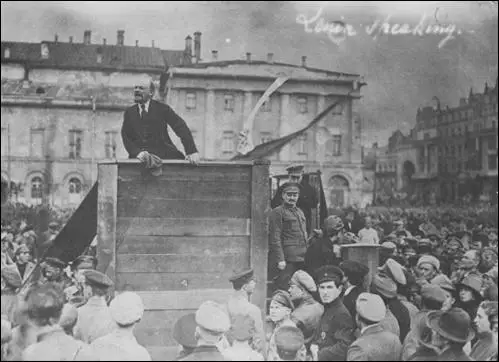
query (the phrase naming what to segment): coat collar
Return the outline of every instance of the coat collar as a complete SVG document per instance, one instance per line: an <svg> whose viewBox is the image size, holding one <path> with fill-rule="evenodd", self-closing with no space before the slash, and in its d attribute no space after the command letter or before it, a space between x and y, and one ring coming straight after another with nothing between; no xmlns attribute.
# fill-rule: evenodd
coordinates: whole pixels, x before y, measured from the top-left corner
<svg viewBox="0 0 499 362"><path fill-rule="evenodd" d="M361 337L363 336L367 336L378 333L383 331L383 327L378 323L371 325L364 328L361 332Z"/></svg>

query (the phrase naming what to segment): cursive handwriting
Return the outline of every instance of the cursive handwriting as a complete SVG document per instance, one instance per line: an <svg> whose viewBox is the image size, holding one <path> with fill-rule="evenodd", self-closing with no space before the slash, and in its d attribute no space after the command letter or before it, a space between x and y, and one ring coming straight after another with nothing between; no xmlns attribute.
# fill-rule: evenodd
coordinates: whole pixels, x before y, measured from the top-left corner
<svg viewBox="0 0 499 362"><path fill-rule="evenodd" d="M407 23L400 24L398 23L390 23L391 16L386 17L384 20L376 20L370 25L365 26L365 32L375 40L381 35L411 35L415 36L436 35L446 36L439 42L438 47L441 48L451 40L455 38L455 33L461 34L454 24L429 24L427 15L423 14L418 24L413 26ZM299 14L296 19L297 23L303 25L305 32L318 34L325 33L331 41L338 45L348 38L357 35L357 31L351 24L347 24L342 21L327 22L322 16L324 7L320 7L315 15L309 18L303 14Z"/></svg>

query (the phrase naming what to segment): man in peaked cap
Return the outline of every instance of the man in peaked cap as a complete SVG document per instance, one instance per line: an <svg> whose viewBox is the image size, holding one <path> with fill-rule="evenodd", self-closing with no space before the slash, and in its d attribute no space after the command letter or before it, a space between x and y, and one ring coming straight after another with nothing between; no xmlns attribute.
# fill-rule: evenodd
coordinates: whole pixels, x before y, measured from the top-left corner
<svg viewBox="0 0 499 362"><path fill-rule="evenodd" d="M354 361L364 360L371 361L400 361L402 346L398 336L389 331L384 330L380 322L385 318L386 312L386 307L382 299L378 295L367 293L361 293L356 302L356 322L361 334L358 339L350 345L347 355L347 361Z"/></svg>
<svg viewBox="0 0 499 362"><path fill-rule="evenodd" d="M233 274L229 280L233 284L234 293L223 307L232 322L237 315L248 315L253 319L255 327L255 335L252 341L252 346L256 352L261 352L265 350L265 334L262 313L258 307L250 302L250 298L254 291L256 286L256 282L253 269L248 269L246 270L238 271ZM234 339L233 331L231 322L231 327L226 336L229 343L232 343Z"/></svg>
<svg viewBox="0 0 499 362"><path fill-rule="evenodd" d="M317 287L315 281L309 274L302 270L298 270L293 275L290 282L289 293L293 301L295 308L291 315L291 319L302 331L305 337L305 342L307 346L309 345L319 324L324 311L324 307L314 299L313 293L317 293Z"/></svg>
<svg viewBox="0 0 499 362"><path fill-rule="evenodd" d="M78 320L74 330L74 337L86 343L91 343L96 339L109 333L116 328L116 324L111 316L111 312L107 304L107 296L109 288L113 286L113 283L108 276L100 272L93 270L89 270L84 273L84 278L83 289L84 297L88 299L87 303L78 309Z"/></svg>
<svg viewBox="0 0 499 362"><path fill-rule="evenodd" d="M51 283L64 290L71 285L71 281L64 272L64 270L68 265L63 261L58 258L52 257L48 257L43 260L41 267L42 269L42 274L41 283Z"/></svg>
<svg viewBox="0 0 499 362"><path fill-rule="evenodd" d="M305 339L302 332L299 328L291 326L285 326L278 328L275 332L275 341L276 345L277 353L281 361L296 361L297 359L298 353L303 347L305 343Z"/></svg>
<svg viewBox="0 0 499 362"><path fill-rule="evenodd" d="M151 357L147 349L138 343L134 333L135 327L142 319L144 312L144 307L143 302L140 296L133 292L124 292L117 295L111 302L109 307L111 314L117 328L108 334L97 339L90 345L94 354L98 356L100 361L115 361L119 360L138 361L151 361Z"/></svg>
<svg viewBox="0 0 499 362"><path fill-rule="evenodd" d="M229 329L231 325L230 319L223 309L223 307L212 301L207 301L202 304L196 312L195 318L197 326L196 331L197 346L193 352L184 359L184 361L221 361L226 360L217 347L224 335Z"/></svg>
<svg viewBox="0 0 499 362"><path fill-rule="evenodd" d="M344 361L346 357L348 347L353 340L354 325L352 317L343 303L341 296L343 286L344 274L338 267L332 266L325 266L318 270L317 279L317 283L319 287L319 294L325 309L311 348L312 353L317 352L318 360L339 361Z"/></svg>
<svg viewBox="0 0 499 362"><path fill-rule="evenodd" d="M304 170L304 164L291 164L286 169L288 176L288 182L297 183L301 185L301 191L297 203L297 207L303 211L307 222L307 233L310 234L312 230L311 220L312 210L317 207L318 203L316 192L312 186L303 178ZM282 186L280 186L271 202L271 207L274 208L280 206L282 202Z"/></svg>
<svg viewBox="0 0 499 362"><path fill-rule="evenodd" d="M340 268L343 272L345 276L345 289L343 295L343 302L345 306L349 311L353 318L355 318L356 312L356 301L358 297L361 293L365 291L365 287L364 283L367 276L369 272L369 268L365 265L356 261L351 260L347 260L340 263Z"/></svg>
<svg viewBox="0 0 499 362"><path fill-rule="evenodd" d="M301 187L298 183L291 183L287 182L282 187L282 194L283 201L282 205L275 208L270 212L269 221L269 237L270 261L271 268L277 268L277 276L275 279L275 285L276 289L288 290L289 285L289 281L294 272L300 269L304 269L305 254L307 249L307 240L306 221L302 210L296 206Z"/></svg>

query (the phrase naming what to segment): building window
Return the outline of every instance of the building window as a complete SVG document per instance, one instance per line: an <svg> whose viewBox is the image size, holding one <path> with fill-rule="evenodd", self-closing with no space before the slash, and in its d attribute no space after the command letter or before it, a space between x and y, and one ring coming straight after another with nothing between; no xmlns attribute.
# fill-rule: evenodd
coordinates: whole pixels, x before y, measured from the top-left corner
<svg viewBox="0 0 499 362"><path fill-rule="evenodd" d="M49 49L47 44L41 44L41 55L42 59L48 59L49 57Z"/></svg>
<svg viewBox="0 0 499 362"><path fill-rule="evenodd" d="M45 156L44 147L44 130L42 129L32 129L31 132L31 147L30 151L31 157L38 158L42 158Z"/></svg>
<svg viewBox="0 0 499 362"><path fill-rule="evenodd" d="M112 159L116 158L116 154L117 142L116 143L117 136L117 132L115 131L107 131L105 134L105 157L109 159L114 158Z"/></svg>
<svg viewBox="0 0 499 362"><path fill-rule="evenodd" d="M341 155L342 143L342 136L340 135L333 135L332 137L331 150L331 154L334 156L339 156Z"/></svg>
<svg viewBox="0 0 499 362"><path fill-rule="evenodd" d="M307 134L303 134L298 137L298 154L301 155L306 155L307 153Z"/></svg>
<svg viewBox="0 0 499 362"><path fill-rule="evenodd" d="M497 168L497 154L491 154L493 155L488 155L488 169L491 170L496 170Z"/></svg>
<svg viewBox="0 0 499 362"><path fill-rule="evenodd" d="M225 154L232 154L234 151L234 132L230 131L225 131L224 133L223 131L222 148L222 152Z"/></svg>
<svg viewBox="0 0 499 362"><path fill-rule="evenodd" d="M269 132L260 132L260 144L266 143L271 141L272 139L272 134Z"/></svg>
<svg viewBox="0 0 499 362"><path fill-rule="evenodd" d="M308 99L305 97L301 97L297 99L299 100L298 101L299 113L303 114L308 113Z"/></svg>
<svg viewBox="0 0 499 362"><path fill-rule="evenodd" d="M75 204L79 203L81 202L82 190L82 183L79 178L74 177L69 180L68 190L69 192L69 202Z"/></svg>
<svg viewBox="0 0 499 362"><path fill-rule="evenodd" d="M188 110L196 109L196 105L197 101L196 93L195 93L190 92L186 94L186 105L185 105Z"/></svg>
<svg viewBox="0 0 499 362"><path fill-rule="evenodd" d="M32 178L31 183L31 193L30 195L32 200L41 202L43 197L43 181L41 177L37 176Z"/></svg>
<svg viewBox="0 0 499 362"><path fill-rule="evenodd" d="M80 159L82 155L82 136L83 132L80 130L70 130L69 133L69 158L72 159Z"/></svg>
<svg viewBox="0 0 499 362"><path fill-rule="evenodd" d="M224 109L227 111L234 111L234 96L231 94L225 94L224 99Z"/></svg>

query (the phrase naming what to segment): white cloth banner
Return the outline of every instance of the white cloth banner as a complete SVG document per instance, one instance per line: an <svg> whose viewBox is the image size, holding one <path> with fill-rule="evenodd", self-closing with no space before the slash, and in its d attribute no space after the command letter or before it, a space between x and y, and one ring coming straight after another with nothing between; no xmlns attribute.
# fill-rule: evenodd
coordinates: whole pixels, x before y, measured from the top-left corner
<svg viewBox="0 0 499 362"><path fill-rule="evenodd" d="M290 77L288 76L282 76L277 78L265 92L259 100L249 115L243 126L243 130L239 133L239 140L237 148L237 152L241 154L245 154L251 151L254 147L252 139L252 132L253 128L254 120L258 111L261 107L277 89L281 87Z"/></svg>

